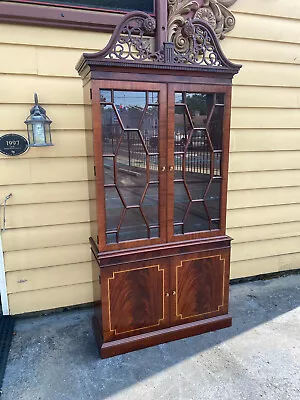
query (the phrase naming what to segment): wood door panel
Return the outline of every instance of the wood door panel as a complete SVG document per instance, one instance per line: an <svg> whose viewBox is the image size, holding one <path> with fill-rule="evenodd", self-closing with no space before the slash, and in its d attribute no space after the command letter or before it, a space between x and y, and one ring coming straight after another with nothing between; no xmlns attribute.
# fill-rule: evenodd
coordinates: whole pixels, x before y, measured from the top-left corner
<svg viewBox="0 0 300 400"><path fill-rule="evenodd" d="M176 314L175 318L177 322L188 322L211 317L222 314L227 307L227 299L228 293L225 289L225 283L227 279L225 258L220 255L214 255L212 256L183 260L175 266L176 281L175 310Z"/></svg>
<svg viewBox="0 0 300 400"><path fill-rule="evenodd" d="M168 271L158 264L155 265L145 266L131 264L129 268L124 268L115 269L103 283L106 287L107 299L107 303L102 304L108 318L108 325L104 331L105 338L121 338L161 328L167 325L168 319L168 310L169 304L165 296L166 284L168 277Z"/></svg>

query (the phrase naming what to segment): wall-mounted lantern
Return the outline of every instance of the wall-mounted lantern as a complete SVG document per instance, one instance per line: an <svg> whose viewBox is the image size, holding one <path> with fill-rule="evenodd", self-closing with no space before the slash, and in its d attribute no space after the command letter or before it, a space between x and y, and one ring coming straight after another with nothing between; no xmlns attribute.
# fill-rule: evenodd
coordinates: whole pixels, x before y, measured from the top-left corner
<svg viewBox="0 0 300 400"><path fill-rule="evenodd" d="M46 110L38 104L38 97L35 92L34 97L35 105L31 108L30 113L25 122L27 126L28 137L29 145L30 147L53 146L52 142L50 124L51 126L52 121L48 118L46 114Z"/></svg>

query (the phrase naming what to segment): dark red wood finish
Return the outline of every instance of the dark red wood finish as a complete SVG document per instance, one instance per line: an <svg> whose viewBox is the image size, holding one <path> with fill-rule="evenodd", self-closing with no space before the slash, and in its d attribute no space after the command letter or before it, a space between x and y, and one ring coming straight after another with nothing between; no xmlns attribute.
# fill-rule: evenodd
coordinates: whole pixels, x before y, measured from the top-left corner
<svg viewBox="0 0 300 400"><path fill-rule="evenodd" d="M164 27L166 14L160 12L157 25L159 30L156 36L156 46L160 48L162 57L153 62L122 59L115 52L111 58L110 52L123 31L130 28L130 18L136 17L132 13L116 31L110 44L101 52L90 55L84 54L77 66L85 87L92 87L92 100L97 202L98 242L95 236L90 239L92 250L100 268L101 286L101 314L98 307L93 322L101 357L108 357L149 346L230 326L231 318L228 314L230 251L231 238L225 235L229 145L231 93L232 77L240 69L224 57L211 29L203 22L203 27L210 35L220 62L213 65L194 65L178 62L178 53L167 53L174 43L162 43L165 37ZM135 240L106 245L105 224L104 174L102 155L102 136L100 99L99 90L105 89L144 91L151 90L160 92L159 119L159 181L160 185L159 202L160 233L159 238ZM222 172L220 224L218 229L175 235L173 231L174 199L174 110L174 91L198 93L223 93L225 97L224 105L221 168ZM152 23L144 13L136 13L137 20ZM139 53L142 58L146 48ZM211 217L208 225L212 227Z"/></svg>

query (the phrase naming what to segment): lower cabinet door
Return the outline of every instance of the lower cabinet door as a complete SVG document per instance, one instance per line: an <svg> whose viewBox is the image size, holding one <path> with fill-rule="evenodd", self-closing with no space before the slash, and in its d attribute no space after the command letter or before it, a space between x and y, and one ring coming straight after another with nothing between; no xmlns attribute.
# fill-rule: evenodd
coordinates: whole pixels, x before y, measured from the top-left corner
<svg viewBox="0 0 300 400"><path fill-rule="evenodd" d="M102 311L102 320L104 341L115 340L164 328L169 326L169 316L170 298L168 290L169 284L169 270L167 265L159 260L156 262L149 262L150 266L142 262L125 264L117 267L107 267L101 269Z"/></svg>
<svg viewBox="0 0 300 400"><path fill-rule="evenodd" d="M173 258L170 269L171 293L172 293L170 318L173 325L186 323L204 319L228 313L229 274L229 251L226 250L221 253L211 252L196 254L189 256L182 256Z"/></svg>

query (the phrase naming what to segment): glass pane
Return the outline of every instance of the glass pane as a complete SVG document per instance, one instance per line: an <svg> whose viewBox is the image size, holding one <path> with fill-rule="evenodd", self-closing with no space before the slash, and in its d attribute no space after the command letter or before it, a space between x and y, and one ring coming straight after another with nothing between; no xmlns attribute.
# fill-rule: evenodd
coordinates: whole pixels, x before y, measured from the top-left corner
<svg viewBox="0 0 300 400"><path fill-rule="evenodd" d="M149 157L150 177L150 181L152 182L154 181L158 181L158 172L159 160L159 156L157 155L152 155L150 156Z"/></svg>
<svg viewBox="0 0 300 400"><path fill-rule="evenodd" d="M222 106L216 106L213 113L210 123L209 122L208 130L210 137L214 150L222 150L223 125L224 107Z"/></svg>
<svg viewBox="0 0 300 400"><path fill-rule="evenodd" d="M159 102L159 92L148 92L148 103L151 104L158 104Z"/></svg>
<svg viewBox="0 0 300 400"><path fill-rule="evenodd" d="M183 179L183 172L184 168L183 167L183 163L184 155L182 154L175 154L174 157L174 179L176 180Z"/></svg>
<svg viewBox="0 0 300 400"><path fill-rule="evenodd" d="M224 105L224 101L225 97L224 93L216 93L216 104L219 104Z"/></svg>
<svg viewBox="0 0 300 400"><path fill-rule="evenodd" d="M119 143L121 137L122 129L119 122L118 118L112 105L101 105L102 117L102 130L103 152L105 154L114 154Z"/></svg>
<svg viewBox="0 0 300 400"><path fill-rule="evenodd" d="M213 104L213 94L197 93L186 93L186 103L193 122L194 128L206 128L207 120L212 108Z"/></svg>
<svg viewBox="0 0 300 400"><path fill-rule="evenodd" d="M148 223L148 225L158 225L159 220L158 217L158 212L159 206L158 208L159 197L158 188L158 184L150 184L147 189L142 205L142 210L146 219Z"/></svg>
<svg viewBox="0 0 300 400"><path fill-rule="evenodd" d="M209 230L209 222L208 218L203 202L195 202L197 203L192 203L187 215L184 225L184 232L187 233L196 232L198 231Z"/></svg>
<svg viewBox="0 0 300 400"><path fill-rule="evenodd" d="M184 106L175 106L175 125L174 140L174 144L175 152L183 152L185 148L185 146L189 137L192 132L192 128L188 115Z"/></svg>
<svg viewBox="0 0 300 400"><path fill-rule="evenodd" d="M112 101L112 97L111 90L100 89L100 102L109 103L113 102Z"/></svg>
<svg viewBox="0 0 300 400"><path fill-rule="evenodd" d="M210 185L208 192L205 198L205 202L211 219L219 219L220 217L220 206L221 186L221 180L219 179L214 179Z"/></svg>
<svg viewBox="0 0 300 400"><path fill-rule="evenodd" d="M183 93L181 92L176 92L175 95L175 103L183 103Z"/></svg>
<svg viewBox="0 0 300 400"><path fill-rule="evenodd" d="M218 176L217 177L222 175L221 167L222 157L222 152L215 152L214 155L214 176Z"/></svg>
<svg viewBox="0 0 300 400"><path fill-rule="evenodd" d="M119 241L125 241L139 239L146 239L148 236L148 232L146 224L143 218L139 208L133 209L127 209L126 214L122 223L119 234Z"/></svg>
<svg viewBox="0 0 300 400"><path fill-rule="evenodd" d="M114 182L114 168L113 157L103 157L104 171L104 181L106 185L115 183Z"/></svg>
<svg viewBox="0 0 300 400"><path fill-rule="evenodd" d="M190 201L184 185L182 182L175 182L174 185L174 222L183 222L184 217L188 206Z"/></svg>
<svg viewBox="0 0 300 400"><path fill-rule="evenodd" d="M122 141L116 157L117 163L117 186L124 201L126 206L139 205L140 203L147 184L146 169L146 156L145 149L143 145L138 131L127 131L123 133L124 138Z"/></svg>
<svg viewBox="0 0 300 400"><path fill-rule="evenodd" d="M213 222L212 220L211 229L220 229L220 220L214 220Z"/></svg>
<svg viewBox="0 0 300 400"><path fill-rule="evenodd" d="M158 121L158 106L148 106L148 107L143 117L140 131L144 140L145 141L148 152L157 152L158 150L158 128L159 130Z"/></svg>
<svg viewBox="0 0 300 400"><path fill-rule="evenodd" d="M115 230L116 230L120 221L121 216L124 209L123 205L117 191L114 187L107 187L109 188L105 188L105 198L106 220L106 231Z"/></svg>
<svg viewBox="0 0 300 400"><path fill-rule="evenodd" d="M110 233L106 234L106 240L107 244L111 244L116 243L116 234L114 233Z"/></svg>
<svg viewBox="0 0 300 400"><path fill-rule="evenodd" d="M183 230L183 225L174 225L174 235L180 235L184 233Z"/></svg>
<svg viewBox="0 0 300 400"><path fill-rule="evenodd" d="M150 231L150 237L153 238L158 238L159 236L159 228L151 228Z"/></svg>
<svg viewBox="0 0 300 400"><path fill-rule="evenodd" d="M138 129L140 124L144 109L146 105L146 92L124 91L114 91L114 102L121 118L123 125L125 129Z"/></svg>

